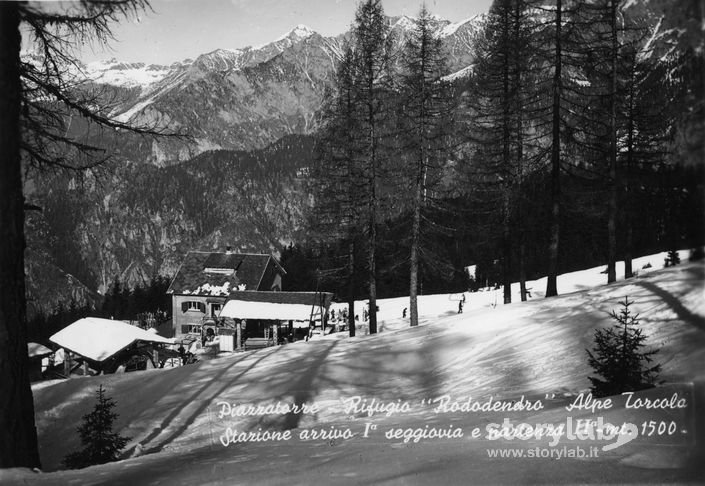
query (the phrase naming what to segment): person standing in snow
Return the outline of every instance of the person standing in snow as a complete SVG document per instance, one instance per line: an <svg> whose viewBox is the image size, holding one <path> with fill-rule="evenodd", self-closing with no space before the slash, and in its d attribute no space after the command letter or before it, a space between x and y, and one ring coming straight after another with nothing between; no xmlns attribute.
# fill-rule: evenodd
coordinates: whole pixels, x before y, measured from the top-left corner
<svg viewBox="0 0 705 486"><path fill-rule="evenodd" d="M464 304L466 299L465 295L463 292L462 297L459 301L458 315L459 314L463 312L463 310Z"/></svg>
<svg viewBox="0 0 705 486"><path fill-rule="evenodd" d="M187 359L185 349L183 346L183 343L179 346L178 351L179 355L183 366L187 364Z"/></svg>

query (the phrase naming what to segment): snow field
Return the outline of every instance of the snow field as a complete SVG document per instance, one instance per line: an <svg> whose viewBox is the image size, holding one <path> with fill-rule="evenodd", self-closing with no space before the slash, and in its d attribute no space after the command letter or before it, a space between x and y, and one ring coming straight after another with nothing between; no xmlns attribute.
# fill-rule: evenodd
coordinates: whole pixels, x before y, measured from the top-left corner
<svg viewBox="0 0 705 486"><path fill-rule="evenodd" d="M94 391L101 382L117 404L119 433L133 438L127 449L135 458L86 470L40 475L40 479L94 483L146 482L146 477L182 483L199 477L217 485L236 477L245 484L308 484L313 480L356 484L383 481L419 484L440 480L464 485L469 474L480 483L513 482L529 474L540 482L554 482L557 477L579 482L599 476L605 481L668 479L668 463L683 466L689 455L681 448L629 444L596 460L513 462L490 461L485 452L488 442L431 440L418 443L379 439L366 442L358 437L329 444L325 441L261 442L223 446L217 441L227 426L239 431L292 430L295 436L305 429L334 431L349 427L358 434L366 422L387 430L392 427L482 427L501 416L489 413L439 415L419 403L446 395L455 400L540 400L547 406L543 412L511 412L508 417L530 422L537 418L565 422L566 411L559 406L589 388L586 348L591 347L595 329L613 324L608 315L627 295L634 303L633 309L642 315L640 323L664 368L659 378L669 383L705 381L705 269L701 263L685 263L662 271L663 255L646 257L653 269L641 272L641 258L635 264L639 277L604 286L603 267L560 276L558 298L540 299L541 280L529 283L533 298L528 302L494 306L493 292L467 293L464 314L457 314L458 295L419 296L420 326L411 329L401 316L409 298L379 300L380 335L350 338L342 332L304 342L243 353L173 369L75 379L34 386L35 406L43 466L48 471L57 469L62 456L78 448L75 427L92 406ZM318 403L318 413L218 418L221 402L235 404ZM413 404L412 413L369 415L363 411L344 412L344 401L356 396L371 403ZM639 472L648 465L660 468L662 477ZM689 470L678 469L681 479L688 479ZM511 443L526 448L535 442Z"/></svg>

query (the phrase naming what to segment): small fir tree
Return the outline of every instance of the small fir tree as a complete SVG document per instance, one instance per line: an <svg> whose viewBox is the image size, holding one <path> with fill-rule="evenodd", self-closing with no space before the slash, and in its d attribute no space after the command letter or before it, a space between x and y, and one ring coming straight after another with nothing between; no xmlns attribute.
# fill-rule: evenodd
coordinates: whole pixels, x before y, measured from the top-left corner
<svg viewBox="0 0 705 486"><path fill-rule="evenodd" d="M597 397L609 396L628 391L636 391L652 387L661 367L660 363L652 366L652 357L658 350L643 351L644 342L647 338L637 326L639 315L632 315L629 306L634 303L625 298L619 315L613 310L610 316L618 322L610 328L597 330L595 334L595 346L592 351L587 350L590 365L601 378L589 377L592 384L592 393Z"/></svg>
<svg viewBox="0 0 705 486"><path fill-rule="evenodd" d="M668 251L667 256L665 259L665 267L668 267L677 265L681 263L680 257L678 251L676 250L672 250Z"/></svg>
<svg viewBox="0 0 705 486"><path fill-rule="evenodd" d="M93 411L83 416L83 422L77 429L84 447L81 451L71 453L65 457L64 464L67 468L74 469L110 462L117 460L120 452L129 441L130 437L124 437L112 431L113 423L118 416L112 410L116 405L112 398L105 396L105 392L101 384L97 392L97 402Z"/></svg>

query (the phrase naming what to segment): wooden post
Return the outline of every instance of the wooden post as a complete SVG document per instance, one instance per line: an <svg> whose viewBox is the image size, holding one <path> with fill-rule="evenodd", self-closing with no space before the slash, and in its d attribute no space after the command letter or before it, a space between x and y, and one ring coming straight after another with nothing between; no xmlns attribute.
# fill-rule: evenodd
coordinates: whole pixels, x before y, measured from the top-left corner
<svg viewBox="0 0 705 486"><path fill-rule="evenodd" d="M242 348L242 327L244 323L244 321L240 321L242 322L237 323L235 327L236 327L236 350L241 352Z"/></svg>
<svg viewBox="0 0 705 486"><path fill-rule="evenodd" d="M279 322L277 321L272 324L272 329L273 341L274 345L277 345L278 343L278 332Z"/></svg>
<svg viewBox="0 0 705 486"><path fill-rule="evenodd" d="M67 350L65 350L64 365L64 375L68 378L70 378L71 370L71 352Z"/></svg>

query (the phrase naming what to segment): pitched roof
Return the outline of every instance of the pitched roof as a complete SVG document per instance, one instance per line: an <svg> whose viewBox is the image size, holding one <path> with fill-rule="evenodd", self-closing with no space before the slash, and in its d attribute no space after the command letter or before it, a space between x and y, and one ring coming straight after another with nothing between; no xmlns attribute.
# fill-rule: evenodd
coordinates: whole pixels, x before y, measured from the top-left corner
<svg viewBox="0 0 705 486"><path fill-rule="evenodd" d="M40 358L52 354L54 351L38 343L34 342L28 342L27 344L28 350L28 354L30 359L35 358Z"/></svg>
<svg viewBox="0 0 705 486"><path fill-rule="evenodd" d="M279 264L270 254L247 254L191 251L186 256L167 292L178 294L213 295L228 295L231 289L237 289L238 285L245 284L246 289L256 290L271 259L283 273L285 273Z"/></svg>
<svg viewBox="0 0 705 486"><path fill-rule="evenodd" d="M139 341L169 344L173 344L174 340L164 338L156 334L120 321L91 317L78 320L50 337L51 341L68 350L95 361L100 362L109 358L133 343Z"/></svg>

